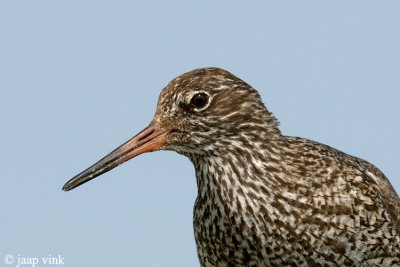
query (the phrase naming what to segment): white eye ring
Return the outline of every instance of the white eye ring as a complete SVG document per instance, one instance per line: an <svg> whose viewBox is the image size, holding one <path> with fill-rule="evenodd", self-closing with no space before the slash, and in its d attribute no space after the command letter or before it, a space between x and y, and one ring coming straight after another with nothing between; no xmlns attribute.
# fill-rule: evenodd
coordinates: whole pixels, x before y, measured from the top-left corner
<svg viewBox="0 0 400 267"><path fill-rule="evenodd" d="M209 94L205 92L201 91L197 91L199 92L194 92L191 96L189 101L188 102L194 109L200 111L206 109L209 105L211 101L211 98Z"/></svg>

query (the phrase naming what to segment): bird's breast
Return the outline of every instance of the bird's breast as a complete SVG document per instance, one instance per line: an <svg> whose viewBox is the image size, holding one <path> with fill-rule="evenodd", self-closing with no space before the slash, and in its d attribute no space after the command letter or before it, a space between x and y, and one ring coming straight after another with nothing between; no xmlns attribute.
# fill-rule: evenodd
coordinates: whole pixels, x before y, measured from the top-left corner
<svg viewBox="0 0 400 267"><path fill-rule="evenodd" d="M266 237L264 223L257 220L256 213L258 209L254 200L250 200L243 191L242 186L237 183L238 179L237 174L230 172L230 167L225 164L224 169L218 169L218 164L206 165L196 167L197 172L198 186L198 196L196 200L194 211L194 227L195 235L199 256L203 266L246 266L256 265L262 258L261 254L263 241Z"/></svg>
<svg viewBox="0 0 400 267"><path fill-rule="evenodd" d="M258 261L258 257L255 252L260 250L254 246L260 242L245 222L243 217L231 209L227 203L224 208L218 204L219 200L215 200L198 198L196 201L194 213L194 227L195 235L199 256L203 266L208 266L206 263L208 262L210 266L232 266L229 264L234 264L234 266L250 266Z"/></svg>

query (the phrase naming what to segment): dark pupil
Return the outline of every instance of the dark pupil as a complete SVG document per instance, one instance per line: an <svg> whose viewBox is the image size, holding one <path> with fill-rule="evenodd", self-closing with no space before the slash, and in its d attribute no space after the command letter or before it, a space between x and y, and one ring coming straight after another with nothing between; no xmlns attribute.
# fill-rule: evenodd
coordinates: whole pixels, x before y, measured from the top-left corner
<svg viewBox="0 0 400 267"><path fill-rule="evenodd" d="M197 93L199 94L195 94L191 100L191 104L198 108L202 108L203 107L207 104L208 98L208 96L204 93Z"/></svg>

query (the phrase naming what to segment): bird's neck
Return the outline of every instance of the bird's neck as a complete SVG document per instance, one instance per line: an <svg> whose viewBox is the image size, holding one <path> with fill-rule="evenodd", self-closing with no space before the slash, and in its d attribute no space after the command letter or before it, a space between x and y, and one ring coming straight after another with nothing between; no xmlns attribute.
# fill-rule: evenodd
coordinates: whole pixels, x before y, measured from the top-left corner
<svg viewBox="0 0 400 267"><path fill-rule="evenodd" d="M259 198L264 197L273 196L277 190L282 190L282 184L288 182L281 179L279 173L283 173L281 161L282 160L279 148L279 142L271 141L270 142L260 141L259 143L255 142L251 144L242 144L235 146L226 147L223 153L215 153L209 156L192 158L196 171L198 190L198 204L218 208L225 213L240 212L243 207L251 209L256 213L259 208L260 203Z"/></svg>

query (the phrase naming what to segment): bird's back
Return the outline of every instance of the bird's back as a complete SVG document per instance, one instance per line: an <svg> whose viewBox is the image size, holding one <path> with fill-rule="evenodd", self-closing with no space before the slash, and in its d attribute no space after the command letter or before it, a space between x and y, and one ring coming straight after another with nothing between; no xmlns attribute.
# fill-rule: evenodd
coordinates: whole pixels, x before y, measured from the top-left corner
<svg viewBox="0 0 400 267"><path fill-rule="evenodd" d="M194 222L197 245L202 266L400 266L400 230L399 217L400 205L399 198L388 180L381 171L371 164L361 159L346 154L328 146L302 138L282 136L281 140L264 147L258 146L257 150L249 154L244 151L239 151L232 162L214 156L207 159L195 159L196 173L203 184L199 184L199 195L196 202ZM243 167L241 161L250 166ZM251 154L256 158L247 158Z"/></svg>
<svg viewBox="0 0 400 267"><path fill-rule="evenodd" d="M374 165L364 160L352 156L320 143L297 137L284 137L287 143L285 155L285 162L295 175L298 184L302 184L309 189L299 193L297 197L304 196L306 201L313 206L313 212L303 218L307 220L314 220L318 230L325 241L323 246L332 251L340 252L347 257L352 264L359 262L361 266L389 266L400 265L400 203L399 198L386 176Z"/></svg>

